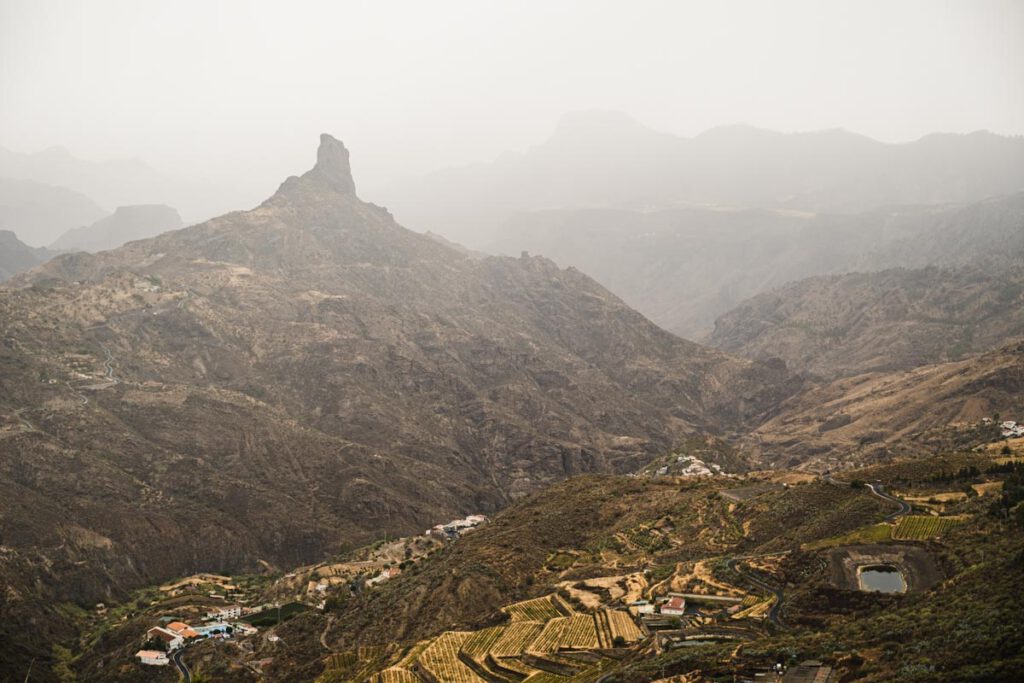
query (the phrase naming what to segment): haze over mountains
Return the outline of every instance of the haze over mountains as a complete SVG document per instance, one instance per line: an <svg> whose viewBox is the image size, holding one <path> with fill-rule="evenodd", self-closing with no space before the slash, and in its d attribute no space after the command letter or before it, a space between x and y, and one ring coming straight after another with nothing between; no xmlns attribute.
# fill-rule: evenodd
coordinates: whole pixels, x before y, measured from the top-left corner
<svg viewBox="0 0 1024 683"><path fill-rule="evenodd" d="M1024 138L1008 138L981 131L967 135L933 134L905 144L886 144L843 130L783 134L742 125L717 127L690 139L655 131L618 112L590 111L564 116L548 140L522 154L508 154L491 163L443 170L382 191L378 197L404 223L417 230L431 230L474 248L487 248L510 216L520 212L554 208L597 208L664 209L687 205L796 210L827 213L858 213L890 205L966 203L1024 189Z"/></svg>
<svg viewBox="0 0 1024 683"><path fill-rule="evenodd" d="M751 360L682 339L658 327L579 269L561 267L544 255L490 256L402 228L386 209L358 199L345 146L324 134L312 170L287 180L261 206L96 253L66 253L12 279L0 292L1 496L14 503L0 517L0 574L18 593L1 604L7 637L16 640L20 663L44 653L17 634L46 631L54 641L69 636L55 603L121 601L131 589L197 571L240 572L310 563L389 534L407 534L458 514L498 511L525 495L576 474L634 472L685 443L725 443L703 456L739 469L769 466L820 469L920 455L946 438L949 424L1017 410L1024 386L1019 334L1022 193L957 207L897 207L850 215L812 215L783 209L552 210L519 215L553 252L565 247L640 301L660 286L668 291L647 305L679 303L695 317L803 273L874 267L878 272L802 282L754 298L720 319L711 341ZM99 250L134 231L181 224L169 207L124 209L64 238Z"/></svg>
<svg viewBox="0 0 1024 683"><path fill-rule="evenodd" d="M33 153L21 153L0 147L0 216L0 228L14 230L24 242L36 246L49 245L65 231L91 224L118 206L161 204L176 207L187 222L196 222L245 205L246 190L197 178L181 179L159 171L139 159L118 159L99 161L81 159L60 146ZM18 201L7 208L13 188L26 188L46 185L53 196L30 201L30 208L17 208L28 202ZM65 205L62 215L57 219L45 214L35 217L35 213Z"/></svg>

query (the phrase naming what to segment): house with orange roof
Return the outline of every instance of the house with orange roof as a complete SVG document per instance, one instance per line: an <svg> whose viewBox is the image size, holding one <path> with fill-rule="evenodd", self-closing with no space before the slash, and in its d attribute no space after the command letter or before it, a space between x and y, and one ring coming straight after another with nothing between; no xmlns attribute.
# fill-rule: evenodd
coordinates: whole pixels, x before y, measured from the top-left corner
<svg viewBox="0 0 1024 683"><path fill-rule="evenodd" d="M187 624L179 621L167 623L166 628L182 637L183 639L187 639L199 637L200 634Z"/></svg>

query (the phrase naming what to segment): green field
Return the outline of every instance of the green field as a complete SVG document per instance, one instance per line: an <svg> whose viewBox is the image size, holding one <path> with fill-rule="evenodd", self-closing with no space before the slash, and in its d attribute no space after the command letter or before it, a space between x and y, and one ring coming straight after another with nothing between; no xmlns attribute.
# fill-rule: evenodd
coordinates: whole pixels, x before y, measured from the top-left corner
<svg viewBox="0 0 1024 683"><path fill-rule="evenodd" d="M848 533L812 542L806 544L805 548L810 550L821 549L844 545L884 542L892 538L893 525L881 523L860 528Z"/></svg>
<svg viewBox="0 0 1024 683"><path fill-rule="evenodd" d="M956 517L941 517L933 516L914 515L901 517L893 532L893 538L900 540L926 540L938 537L950 529L962 523L964 519Z"/></svg>

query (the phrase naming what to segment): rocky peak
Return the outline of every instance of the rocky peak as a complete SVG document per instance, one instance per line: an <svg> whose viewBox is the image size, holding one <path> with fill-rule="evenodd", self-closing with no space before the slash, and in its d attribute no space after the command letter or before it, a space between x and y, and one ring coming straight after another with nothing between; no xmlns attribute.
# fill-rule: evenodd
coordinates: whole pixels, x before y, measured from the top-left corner
<svg viewBox="0 0 1024 683"><path fill-rule="evenodd" d="M303 194L303 190L314 190L318 195L325 191L346 195L355 196L355 186L351 171L348 151L342 142L324 132L320 137L320 142L317 152L317 161L315 166L300 177L293 176L286 179L275 195L268 201L273 203L276 198L296 197Z"/></svg>

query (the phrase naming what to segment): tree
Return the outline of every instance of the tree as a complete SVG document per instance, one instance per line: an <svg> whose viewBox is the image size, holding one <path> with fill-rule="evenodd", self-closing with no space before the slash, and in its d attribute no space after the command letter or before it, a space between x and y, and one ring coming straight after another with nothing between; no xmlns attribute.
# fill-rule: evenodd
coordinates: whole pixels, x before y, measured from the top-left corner
<svg viewBox="0 0 1024 683"><path fill-rule="evenodd" d="M72 652L67 648L60 645L53 645L52 652L55 662L52 667L53 672L61 683L74 683L78 681L77 676L71 666L74 658Z"/></svg>

